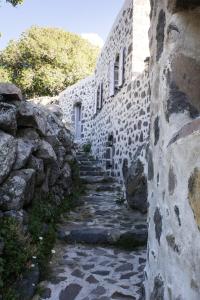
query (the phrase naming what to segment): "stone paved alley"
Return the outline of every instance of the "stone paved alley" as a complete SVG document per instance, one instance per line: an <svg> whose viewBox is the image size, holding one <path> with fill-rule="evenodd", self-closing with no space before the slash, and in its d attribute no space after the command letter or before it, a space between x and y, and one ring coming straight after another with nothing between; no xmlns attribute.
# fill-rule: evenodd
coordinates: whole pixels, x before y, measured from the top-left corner
<svg viewBox="0 0 200 300"><path fill-rule="evenodd" d="M111 299L126 300L140 300L144 299L143 292L143 274L146 258L146 216L127 208L121 199L119 186L112 178L105 175L92 158L87 156L80 152L77 157L80 163L81 177L86 186L86 193L80 199L84 204L73 210L67 218L63 220L60 229L62 240L58 242L55 248L56 253L51 263L51 273L49 282L42 283L45 288L41 299L62 300L107 300ZM128 251L124 246L129 247Z"/></svg>

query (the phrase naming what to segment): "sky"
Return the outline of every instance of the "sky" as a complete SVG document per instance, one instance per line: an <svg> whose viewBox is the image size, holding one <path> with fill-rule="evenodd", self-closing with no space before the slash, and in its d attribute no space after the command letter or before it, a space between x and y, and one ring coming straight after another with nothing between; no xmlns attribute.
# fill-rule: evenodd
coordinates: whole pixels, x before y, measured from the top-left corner
<svg viewBox="0 0 200 300"><path fill-rule="evenodd" d="M14 8L4 0L0 0L1 5L0 10L0 31L2 35L0 39L0 49L5 48L9 40L19 38L20 34L25 31L33 25L53 27L61 28L68 31L80 34L85 38L88 38L100 45L105 41L108 34L117 15L123 4L124 0L24 0L24 3Z"/></svg>

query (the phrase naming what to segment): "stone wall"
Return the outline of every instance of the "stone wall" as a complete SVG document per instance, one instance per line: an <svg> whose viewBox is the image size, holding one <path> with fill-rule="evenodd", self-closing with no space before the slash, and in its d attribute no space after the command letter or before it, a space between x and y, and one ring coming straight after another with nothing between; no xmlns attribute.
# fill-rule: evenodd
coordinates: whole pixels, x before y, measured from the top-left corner
<svg viewBox="0 0 200 300"><path fill-rule="evenodd" d="M200 234L199 230L200 220L199 178L200 162L200 153L199 149L200 139L200 122L199 118L200 108L199 101L200 95L200 1L157 1L152 1L150 37L151 59L151 72L150 76L151 94L151 120L148 182L149 208L149 225L148 260L146 271L146 300L200 300Z"/></svg>
<svg viewBox="0 0 200 300"><path fill-rule="evenodd" d="M93 119L94 105L94 77L92 76L80 81L76 84L68 88L59 95L59 105L62 110L64 116L63 121L70 124L70 128L73 135L74 135L75 126L74 109L77 104L81 104L82 115L81 120L82 125L81 126L81 139L79 142L84 144L91 140L91 132Z"/></svg>
<svg viewBox="0 0 200 300"><path fill-rule="evenodd" d="M23 100L20 90L13 85L9 84L0 84L0 216L12 216L17 218L25 226L27 221L27 212L32 202L51 194L58 205L71 192L71 168L69 163L74 160L73 151L73 146L70 132L62 123L58 116L50 110L42 106Z"/></svg>
<svg viewBox="0 0 200 300"><path fill-rule="evenodd" d="M150 89L149 89L148 66L145 67L144 59L149 55L148 45L149 9L149 0L140 1L126 0L121 10L118 15L100 55L97 64L94 77L88 78L65 90L59 97L59 101L64 113L64 119L74 124L73 115L73 107L78 102L82 102L82 143L91 142L93 155L98 159L106 170L113 175L118 177L121 183L125 182L125 176L124 169L128 168L136 157L136 152L138 157L142 156L144 158L146 152L141 150L148 144L150 107L149 95ZM114 62L117 55L121 53L123 49L123 82L113 95L110 94L110 87L111 83L110 72L110 66ZM95 108L95 98L100 84L102 84L102 107L96 113ZM111 138L112 144L110 166L108 166L107 150ZM134 20L134 18L140 18L141 27ZM139 42L141 47L139 47L135 41L140 36Z"/></svg>

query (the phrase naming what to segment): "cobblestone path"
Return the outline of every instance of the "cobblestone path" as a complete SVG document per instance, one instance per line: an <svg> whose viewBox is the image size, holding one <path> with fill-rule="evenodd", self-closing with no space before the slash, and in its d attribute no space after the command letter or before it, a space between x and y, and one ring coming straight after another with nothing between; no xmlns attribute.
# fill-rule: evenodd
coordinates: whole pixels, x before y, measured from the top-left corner
<svg viewBox="0 0 200 300"><path fill-rule="evenodd" d="M80 162L81 176L87 188L86 194L79 199L85 203L72 211L62 222L60 230L60 235L62 240L58 241L55 249L55 253L51 263L51 272L49 282L43 282L44 289L42 295L39 299L62 300L110 300L114 299L123 300L144 300L143 289L143 281L144 277L143 272L146 259L146 240L147 236L146 223L146 216L131 210L124 203L120 203L120 187L113 179L105 175L92 158L81 153L77 155Z"/></svg>

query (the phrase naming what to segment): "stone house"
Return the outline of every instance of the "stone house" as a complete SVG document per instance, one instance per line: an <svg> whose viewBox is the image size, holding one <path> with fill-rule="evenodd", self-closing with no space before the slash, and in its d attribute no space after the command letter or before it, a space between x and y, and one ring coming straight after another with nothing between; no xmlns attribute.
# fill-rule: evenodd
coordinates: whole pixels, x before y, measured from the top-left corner
<svg viewBox="0 0 200 300"><path fill-rule="evenodd" d="M144 155L145 151L137 151L147 145L149 134L150 102L149 76L148 67L149 48L148 43L149 15L150 6L149 1L143 0L126 0L121 10L118 15L99 57L96 67L94 75L83 80L68 88L59 95L59 102L64 112L64 119L72 124L76 141L82 144L91 142L93 155L98 158L104 168L111 174L118 177L122 184L124 180L123 170L127 168L135 158L135 154L139 155Z"/></svg>

